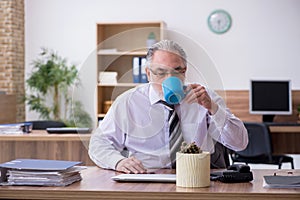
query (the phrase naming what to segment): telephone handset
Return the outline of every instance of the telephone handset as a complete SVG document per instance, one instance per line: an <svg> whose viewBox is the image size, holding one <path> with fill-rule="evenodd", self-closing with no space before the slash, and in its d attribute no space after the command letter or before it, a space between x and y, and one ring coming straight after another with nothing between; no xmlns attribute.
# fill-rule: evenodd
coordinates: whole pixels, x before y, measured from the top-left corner
<svg viewBox="0 0 300 200"><path fill-rule="evenodd" d="M213 172L210 174L211 180L216 180L227 183L233 183L244 182L248 182L253 180L253 175L251 171L250 172L250 168L248 165L240 164L233 164L228 167L227 170L217 172Z"/></svg>
<svg viewBox="0 0 300 200"><path fill-rule="evenodd" d="M242 164L235 164L231 165L226 169L231 170L242 173L249 173L250 171L250 166Z"/></svg>

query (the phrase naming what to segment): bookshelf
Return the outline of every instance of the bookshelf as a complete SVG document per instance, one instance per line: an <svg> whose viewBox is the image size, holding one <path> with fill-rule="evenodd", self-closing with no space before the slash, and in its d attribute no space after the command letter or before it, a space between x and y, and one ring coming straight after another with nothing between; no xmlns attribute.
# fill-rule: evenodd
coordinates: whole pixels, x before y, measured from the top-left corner
<svg viewBox="0 0 300 200"><path fill-rule="evenodd" d="M133 57L145 57L147 52L147 40L150 33L154 33L157 41L161 40L165 38L165 33L164 31L165 23L161 21L156 22L126 22L104 23L97 23L97 78L98 82L97 89L97 115L98 119L104 117L107 111L108 105L112 102L122 93L129 89L139 85L139 83L134 83L133 78ZM117 83L104 83L99 80L99 72L117 72Z"/></svg>

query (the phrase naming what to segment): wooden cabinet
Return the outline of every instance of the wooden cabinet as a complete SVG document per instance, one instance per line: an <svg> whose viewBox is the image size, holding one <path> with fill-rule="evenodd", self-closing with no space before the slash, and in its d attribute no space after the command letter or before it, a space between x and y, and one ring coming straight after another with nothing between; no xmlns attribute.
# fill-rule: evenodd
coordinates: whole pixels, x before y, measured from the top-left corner
<svg viewBox="0 0 300 200"><path fill-rule="evenodd" d="M154 33L156 41L162 40L165 36L164 29L165 25L164 22L134 22L132 23L97 23L97 74L98 78L97 93L97 111L98 119L104 117L107 110L111 102L115 100L117 96L125 91L138 85L140 83L133 83L133 77L132 73L133 65L133 57L145 57L147 52L147 40L149 35ZM116 83L104 82L99 80L99 72L117 72L117 79Z"/></svg>
<svg viewBox="0 0 300 200"><path fill-rule="evenodd" d="M1 163L16 159L23 158L45 159L58 160L81 161L88 166L95 165L89 157L88 152L88 147L91 134L49 134L44 130L35 130L28 134L0 134L0 163Z"/></svg>

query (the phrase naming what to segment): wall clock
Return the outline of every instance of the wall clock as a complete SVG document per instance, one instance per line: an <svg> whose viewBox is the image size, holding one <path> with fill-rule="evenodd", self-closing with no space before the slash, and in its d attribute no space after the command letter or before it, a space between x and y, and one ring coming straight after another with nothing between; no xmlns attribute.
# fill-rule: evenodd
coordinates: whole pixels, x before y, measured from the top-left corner
<svg viewBox="0 0 300 200"><path fill-rule="evenodd" d="M232 23L232 20L230 14L224 10L214 10L209 16L207 22L209 27L211 31L215 33L220 34L227 32L230 28Z"/></svg>

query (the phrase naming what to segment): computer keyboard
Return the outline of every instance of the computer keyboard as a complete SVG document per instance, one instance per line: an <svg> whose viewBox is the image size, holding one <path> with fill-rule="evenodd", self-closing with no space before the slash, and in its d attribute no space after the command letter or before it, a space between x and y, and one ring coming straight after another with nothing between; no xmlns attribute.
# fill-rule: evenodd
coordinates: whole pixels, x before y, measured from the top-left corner
<svg viewBox="0 0 300 200"><path fill-rule="evenodd" d="M86 133L91 133L92 129L90 128L86 128L70 127L62 127L58 128L47 128L46 131L50 134L59 134L76 133L81 133L79 134Z"/></svg>

